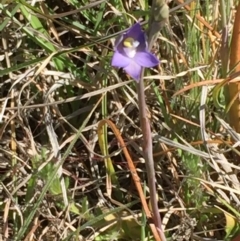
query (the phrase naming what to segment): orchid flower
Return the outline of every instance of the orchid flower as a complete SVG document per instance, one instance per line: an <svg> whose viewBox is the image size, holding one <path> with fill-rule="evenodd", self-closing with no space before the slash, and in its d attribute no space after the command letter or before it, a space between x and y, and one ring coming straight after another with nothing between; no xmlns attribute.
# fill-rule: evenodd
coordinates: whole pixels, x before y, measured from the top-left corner
<svg viewBox="0 0 240 241"><path fill-rule="evenodd" d="M140 80L141 72L142 67L146 67L148 68L153 67L159 64L159 61L156 56L149 52L145 34L142 30L140 24L136 23L125 33L118 38L115 42L114 53L111 64L116 67L123 68L132 78L138 82Z"/></svg>

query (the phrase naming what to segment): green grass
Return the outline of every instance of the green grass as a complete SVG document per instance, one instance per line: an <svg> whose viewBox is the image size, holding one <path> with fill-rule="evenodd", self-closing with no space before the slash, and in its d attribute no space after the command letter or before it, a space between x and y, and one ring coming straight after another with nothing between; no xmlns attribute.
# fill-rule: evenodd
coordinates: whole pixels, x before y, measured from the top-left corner
<svg viewBox="0 0 240 241"><path fill-rule="evenodd" d="M0 25L1 40L0 93L1 107L0 122L0 234L11 240L150 240L154 240L129 172L125 158L113 133L107 128L103 126L103 135L98 139L97 129L99 121L106 118L111 120L119 129L138 171L148 202L149 193L146 170L142 159L138 103L135 83L122 71L111 67L110 63L113 52L113 39L134 23L134 19L147 20L151 3L146 0L136 1L122 1L118 0L104 1L64 0L38 2L33 5L22 0L0 3L1 18ZM198 14L220 34L227 21L231 37L233 20L229 18L237 1L230 7L230 1L225 1L226 7L218 6L215 0L194 1L190 4L190 10L179 8L170 14L169 25L163 28L159 37L152 50L161 60L160 66L146 71L146 98L153 135L156 176L158 191L159 207L167 240L176 236L179 241L181 236L180 227L185 234L190 231L193 240L203 240L207 238L219 240L230 240L240 232L239 221L239 189L238 166L231 152L225 151L235 143L226 139L228 122L224 111L226 107L224 93L213 84L193 88L178 95L173 94L187 86L201 82L223 78L228 75L226 59L220 53L220 39L196 18ZM123 205L116 205L106 194L112 198ZM170 10L178 5L170 2ZM104 146L98 145L100 140Z"/></svg>

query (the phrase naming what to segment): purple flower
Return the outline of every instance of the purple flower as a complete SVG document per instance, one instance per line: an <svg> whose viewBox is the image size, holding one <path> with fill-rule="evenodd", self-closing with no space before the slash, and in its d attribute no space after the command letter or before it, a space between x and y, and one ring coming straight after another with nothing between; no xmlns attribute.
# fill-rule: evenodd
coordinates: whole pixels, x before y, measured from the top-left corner
<svg viewBox="0 0 240 241"><path fill-rule="evenodd" d="M136 23L125 33L116 40L114 49L115 51L112 60L112 66L123 68L131 77L137 81L141 80L140 79L141 71L142 67L153 67L159 64L159 60L154 55L149 52L146 40L145 33L143 32L139 23Z"/></svg>

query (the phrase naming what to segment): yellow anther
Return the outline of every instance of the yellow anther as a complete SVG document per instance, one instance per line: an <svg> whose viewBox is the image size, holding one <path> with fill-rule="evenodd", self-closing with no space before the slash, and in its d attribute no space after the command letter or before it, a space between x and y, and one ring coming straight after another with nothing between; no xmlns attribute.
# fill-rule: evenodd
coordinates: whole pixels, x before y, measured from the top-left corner
<svg viewBox="0 0 240 241"><path fill-rule="evenodd" d="M125 47L131 48L135 46L134 45L135 40L133 38L129 37L127 38L123 41L124 48Z"/></svg>

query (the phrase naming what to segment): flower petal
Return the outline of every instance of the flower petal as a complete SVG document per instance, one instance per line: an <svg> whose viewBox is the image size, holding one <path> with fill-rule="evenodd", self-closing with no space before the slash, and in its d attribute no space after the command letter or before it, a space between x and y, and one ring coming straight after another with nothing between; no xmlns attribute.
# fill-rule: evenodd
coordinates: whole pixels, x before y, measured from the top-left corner
<svg viewBox="0 0 240 241"><path fill-rule="evenodd" d="M153 67L159 64L159 61L155 55L151 54L152 53L145 51L147 52L137 52L134 57L133 60L139 65L143 67L148 67L146 68Z"/></svg>
<svg viewBox="0 0 240 241"><path fill-rule="evenodd" d="M112 58L111 65L116 67L123 68L127 66L131 63L131 59L130 59L126 56L125 56L117 51L116 50Z"/></svg>
<svg viewBox="0 0 240 241"><path fill-rule="evenodd" d="M123 35L119 35L115 40L114 47L115 51L117 49L120 44L121 44L123 39Z"/></svg>
<svg viewBox="0 0 240 241"><path fill-rule="evenodd" d="M144 33L136 40L139 42L139 46L137 47L137 51L146 51L148 49L148 45L146 39L145 33Z"/></svg>
<svg viewBox="0 0 240 241"><path fill-rule="evenodd" d="M124 68L124 69L134 80L139 81L140 79L141 71L142 67L133 61L132 61L129 65Z"/></svg>
<svg viewBox="0 0 240 241"><path fill-rule="evenodd" d="M136 23L130 28L129 29L126 33L125 35L128 37L130 37L136 40L138 39L139 35L141 35L143 33L141 27L141 26L138 22Z"/></svg>
<svg viewBox="0 0 240 241"><path fill-rule="evenodd" d="M134 48L123 48L125 55L130 58L134 58L134 57L136 54L136 49Z"/></svg>
<svg viewBox="0 0 240 241"><path fill-rule="evenodd" d="M139 44L138 49L145 50L147 47L146 40L146 36L144 32L142 31L141 26L138 22L132 26L126 33L124 36L124 39L129 38L133 38L134 40L139 42Z"/></svg>

